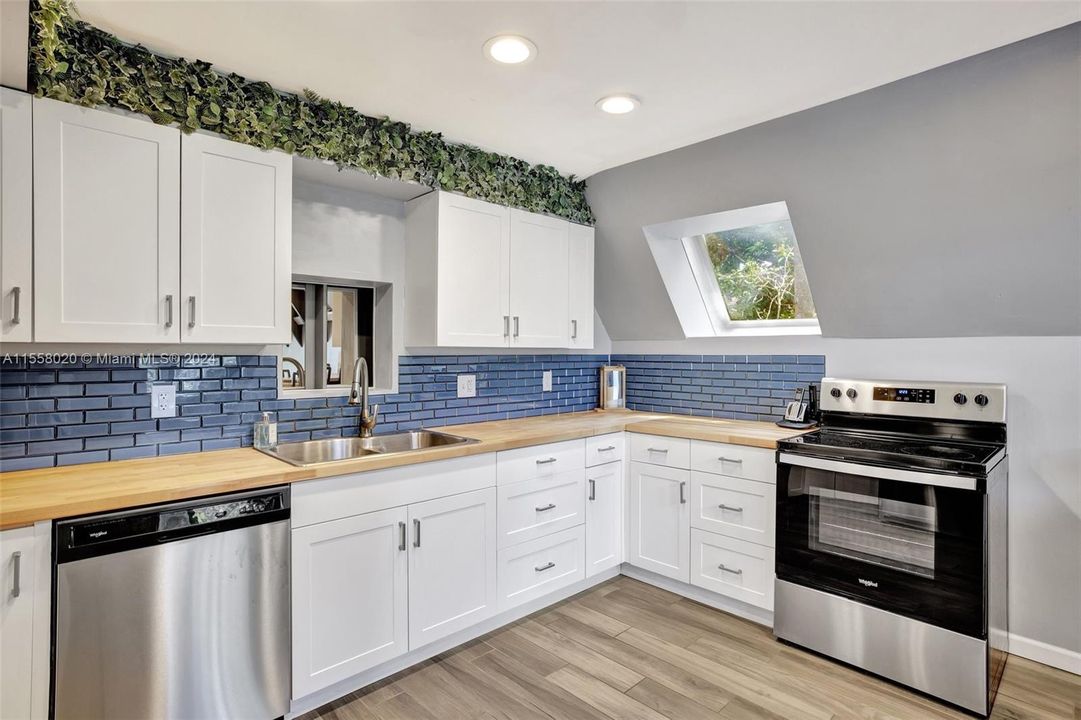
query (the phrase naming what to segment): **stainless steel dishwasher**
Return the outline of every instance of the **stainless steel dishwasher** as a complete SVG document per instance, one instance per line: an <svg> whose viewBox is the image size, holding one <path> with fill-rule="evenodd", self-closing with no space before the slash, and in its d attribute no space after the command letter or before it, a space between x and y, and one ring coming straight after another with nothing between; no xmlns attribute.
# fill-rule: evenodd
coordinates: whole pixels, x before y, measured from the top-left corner
<svg viewBox="0 0 1081 720"><path fill-rule="evenodd" d="M289 490L284 487L220 496L58 522L55 526L54 666L52 708L55 719L100 719L268 720L288 713L290 693Z"/></svg>

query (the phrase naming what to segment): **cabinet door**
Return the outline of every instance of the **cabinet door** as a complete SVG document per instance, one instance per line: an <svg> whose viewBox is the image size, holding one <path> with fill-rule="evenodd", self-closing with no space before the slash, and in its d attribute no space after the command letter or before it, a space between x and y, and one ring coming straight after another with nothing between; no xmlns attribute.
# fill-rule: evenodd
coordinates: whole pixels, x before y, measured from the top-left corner
<svg viewBox="0 0 1081 720"><path fill-rule="evenodd" d="M34 323L35 341L106 342L175 342L179 340L180 312L179 281L180 131L145 120L36 97L33 102L34 208Z"/></svg>
<svg viewBox="0 0 1081 720"><path fill-rule="evenodd" d="M409 645L412 650L482 621L495 613L497 601L496 566L497 531L495 487L411 505L409 511L411 537L409 578Z"/></svg>
<svg viewBox="0 0 1081 720"><path fill-rule="evenodd" d="M510 255L510 292L511 346L526 348L567 347L569 343L569 223L559 219L511 209Z"/></svg>
<svg viewBox="0 0 1081 720"><path fill-rule="evenodd" d="M293 698L302 697L405 653L408 645L407 552L405 538L407 513L404 507L355 516L296 529L292 533L292 626Z"/></svg>
<svg viewBox="0 0 1081 720"><path fill-rule="evenodd" d="M637 462L631 462L627 554L626 561L631 564L683 582L689 582L690 527L689 522L689 471Z"/></svg>
<svg viewBox="0 0 1081 720"><path fill-rule="evenodd" d="M510 217L508 208L448 193L440 193L439 204L438 237L437 339L440 346L462 346L497 347L508 345L509 325L508 299L509 295Z"/></svg>
<svg viewBox="0 0 1081 720"><path fill-rule="evenodd" d="M0 718L24 719L32 716L33 619L34 615L35 559L35 539L33 526L3 531L0 535Z"/></svg>
<svg viewBox="0 0 1081 720"><path fill-rule="evenodd" d="M289 339L289 305L291 286L291 249L292 157L282 152L268 151L206 135L195 134L182 138L181 288L183 295L181 339L186 342L229 343L287 343Z"/></svg>
<svg viewBox="0 0 1081 720"><path fill-rule="evenodd" d="M590 576L620 564L623 558L623 463L619 461L589 468L587 472L586 533L586 575Z"/></svg>
<svg viewBox="0 0 1081 720"><path fill-rule="evenodd" d="M32 219L33 197L32 174L32 103L30 95L6 88L0 88L0 340L8 342L28 342L32 340Z"/></svg>
<svg viewBox="0 0 1081 720"><path fill-rule="evenodd" d="M594 347L594 228L575 224L569 224L569 283L570 347L588 349Z"/></svg>

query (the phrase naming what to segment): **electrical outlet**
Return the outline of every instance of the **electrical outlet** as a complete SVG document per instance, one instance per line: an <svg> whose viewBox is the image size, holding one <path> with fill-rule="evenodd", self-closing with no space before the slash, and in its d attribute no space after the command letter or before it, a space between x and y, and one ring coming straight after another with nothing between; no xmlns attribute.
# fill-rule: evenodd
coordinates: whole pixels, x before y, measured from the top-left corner
<svg viewBox="0 0 1081 720"><path fill-rule="evenodd" d="M176 389L174 384L168 383L154 384L150 386L151 402L151 418L161 418L174 417L176 414Z"/></svg>
<svg viewBox="0 0 1081 720"><path fill-rule="evenodd" d="M476 397L476 376L472 374L461 374L457 376L457 398L469 398Z"/></svg>
<svg viewBox="0 0 1081 720"><path fill-rule="evenodd" d="M542 376L542 391L548 392L553 390L552 370L544 370Z"/></svg>

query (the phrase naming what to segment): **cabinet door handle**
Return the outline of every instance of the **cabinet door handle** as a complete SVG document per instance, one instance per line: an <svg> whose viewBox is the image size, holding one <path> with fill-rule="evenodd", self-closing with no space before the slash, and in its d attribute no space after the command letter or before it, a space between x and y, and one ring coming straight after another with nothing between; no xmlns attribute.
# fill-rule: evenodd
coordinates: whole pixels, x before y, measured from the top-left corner
<svg viewBox="0 0 1081 720"><path fill-rule="evenodd" d="M734 569L728 567L722 563L722 564L718 565L718 569L727 572L737 575L743 575L743 569Z"/></svg>
<svg viewBox="0 0 1081 720"><path fill-rule="evenodd" d="M670 451L665 448L653 448L651 447L646 449L648 453L655 453L666 454Z"/></svg>
<svg viewBox="0 0 1081 720"><path fill-rule="evenodd" d="M596 481L593 479L589 479L589 494L588 498L591 502L596 500Z"/></svg>
<svg viewBox="0 0 1081 720"><path fill-rule="evenodd" d="M539 566L535 566L535 572L542 572L546 571L555 567L555 563L550 561L543 565Z"/></svg>
<svg viewBox="0 0 1081 720"><path fill-rule="evenodd" d="M742 513L744 509L741 507L729 506L723 503L718 505L719 509L733 512L738 513Z"/></svg>
<svg viewBox="0 0 1081 720"><path fill-rule="evenodd" d="M196 327L196 296L189 296L189 319L188 326L190 330Z"/></svg>
<svg viewBox="0 0 1081 720"><path fill-rule="evenodd" d="M13 566L13 580L12 597L17 598L21 595L21 551L17 551L12 554Z"/></svg>
<svg viewBox="0 0 1081 720"><path fill-rule="evenodd" d="M685 494L686 482L682 480L679 484L679 500L680 504L686 504L687 500Z"/></svg>
<svg viewBox="0 0 1081 720"><path fill-rule="evenodd" d="M504 330L503 337L509 337L510 331L510 315L503 315L504 325Z"/></svg>
<svg viewBox="0 0 1081 720"><path fill-rule="evenodd" d="M406 526L405 522L399 521L399 545L398 547L399 551L406 551Z"/></svg>
<svg viewBox="0 0 1081 720"><path fill-rule="evenodd" d="M13 325L18 325L21 321L20 313L21 287L15 286L12 291L13 295L13 316L11 321Z"/></svg>
<svg viewBox="0 0 1081 720"><path fill-rule="evenodd" d="M414 541L413 545L416 549L421 547L421 522L418 518L413 520L414 528Z"/></svg>
<svg viewBox="0 0 1081 720"><path fill-rule="evenodd" d="M170 294L165 296L166 312L166 320L164 326L166 328L171 328L173 324L174 305L173 300L174 295Z"/></svg>
<svg viewBox="0 0 1081 720"><path fill-rule="evenodd" d="M739 458L730 458L723 456L721 456L717 459L722 462L729 462L738 464L742 464L743 460Z"/></svg>
<svg viewBox="0 0 1081 720"><path fill-rule="evenodd" d="M542 512L554 509L557 506L553 503L549 503L548 505L535 507L535 511Z"/></svg>
<svg viewBox="0 0 1081 720"><path fill-rule="evenodd" d="M571 339L576 339L578 332L578 325L577 320L572 319L571 324L572 322L572 330Z"/></svg>
<svg viewBox="0 0 1081 720"><path fill-rule="evenodd" d="M513 337L519 337L519 320L520 320L519 316L514 316L514 328Z"/></svg>
<svg viewBox="0 0 1081 720"><path fill-rule="evenodd" d="M537 465L551 464L557 461L557 458L551 456L550 458L538 460L536 462Z"/></svg>

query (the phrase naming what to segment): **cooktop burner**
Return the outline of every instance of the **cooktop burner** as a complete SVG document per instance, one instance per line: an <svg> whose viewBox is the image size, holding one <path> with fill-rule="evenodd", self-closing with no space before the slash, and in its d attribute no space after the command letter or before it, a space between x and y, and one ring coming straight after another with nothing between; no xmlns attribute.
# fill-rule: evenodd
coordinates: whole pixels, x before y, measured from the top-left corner
<svg viewBox="0 0 1081 720"><path fill-rule="evenodd" d="M819 430L783 441L779 444L782 450L838 459L896 467L959 473L983 473L988 469L988 464L1003 448L1002 444L948 441L940 437L927 438L824 428Z"/></svg>

